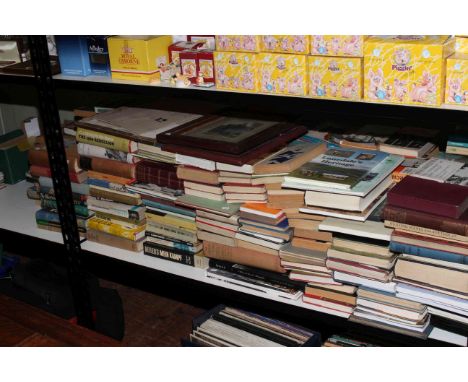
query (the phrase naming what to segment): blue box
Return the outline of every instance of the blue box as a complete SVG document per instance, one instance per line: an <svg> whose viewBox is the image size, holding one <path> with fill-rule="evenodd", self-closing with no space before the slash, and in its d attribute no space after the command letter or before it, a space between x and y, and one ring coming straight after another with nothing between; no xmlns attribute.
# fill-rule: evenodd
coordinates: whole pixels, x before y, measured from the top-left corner
<svg viewBox="0 0 468 382"><path fill-rule="evenodd" d="M91 70L87 45L87 40L85 36L55 36L59 60L62 74L73 76L86 76L91 75Z"/></svg>
<svg viewBox="0 0 468 382"><path fill-rule="evenodd" d="M107 43L107 36L87 36L87 47L89 59L91 70L92 75L99 76L111 76L111 72L109 59L109 55Z"/></svg>

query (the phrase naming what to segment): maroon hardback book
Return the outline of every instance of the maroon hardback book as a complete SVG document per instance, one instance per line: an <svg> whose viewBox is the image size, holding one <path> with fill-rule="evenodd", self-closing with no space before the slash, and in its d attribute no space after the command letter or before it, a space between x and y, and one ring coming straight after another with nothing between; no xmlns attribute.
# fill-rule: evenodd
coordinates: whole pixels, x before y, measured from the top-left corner
<svg viewBox="0 0 468 382"><path fill-rule="evenodd" d="M435 215L453 218L458 218L468 209L468 187L452 184L442 183L410 176L407 176L388 192L387 197L388 204L398 207L429 213Z"/></svg>
<svg viewBox="0 0 468 382"><path fill-rule="evenodd" d="M224 163L241 166L255 160L261 160L269 154L279 150L291 141L303 135L308 131L304 126L295 126L290 130L271 139L263 143L255 148L240 155L231 155L214 151L202 150L192 147L173 145L175 144L162 144L162 150L176 153L219 162Z"/></svg>
<svg viewBox="0 0 468 382"><path fill-rule="evenodd" d="M183 181L177 177L175 165L144 160L136 163L136 178L138 182L155 184L161 187L165 187L177 190L183 190L184 188Z"/></svg>
<svg viewBox="0 0 468 382"><path fill-rule="evenodd" d="M383 208L382 219L397 222L405 224L427 228L439 231L451 233L464 236L468 236L468 212L466 212L457 219L439 216L432 214L394 206L388 204Z"/></svg>

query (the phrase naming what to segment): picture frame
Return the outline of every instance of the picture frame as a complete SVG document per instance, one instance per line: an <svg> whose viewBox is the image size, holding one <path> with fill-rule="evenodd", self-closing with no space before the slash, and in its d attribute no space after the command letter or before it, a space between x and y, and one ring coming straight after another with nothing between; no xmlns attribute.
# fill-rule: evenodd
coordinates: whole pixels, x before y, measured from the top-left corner
<svg viewBox="0 0 468 382"><path fill-rule="evenodd" d="M293 128L293 124L262 120L232 117L230 116L205 116L198 119L161 134L156 137L157 141L163 144L184 145L207 150L235 155L239 155Z"/></svg>

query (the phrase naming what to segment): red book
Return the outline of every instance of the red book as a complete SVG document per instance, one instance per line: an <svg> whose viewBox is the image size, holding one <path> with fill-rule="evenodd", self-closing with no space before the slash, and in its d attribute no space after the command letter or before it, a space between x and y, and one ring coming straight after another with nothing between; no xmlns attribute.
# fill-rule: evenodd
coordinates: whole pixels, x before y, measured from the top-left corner
<svg viewBox="0 0 468 382"><path fill-rule="evenodd" d="M144 160L136 163L136 178L138 182L154 184L159 186L177 190L183 190L184 188L183 180L179 179L176 172L177 169L175 165L162 163L157 163L152 161Z"/></svg>
<svg viewBox="0 0 468 382"><path fill-rule="evenodd" d="M394 206L456 219L460 217L468 208L468 187L452 184L442 183L410 176L407 176L388 192L387 197L388 204Z"/></svg>
<svg viewBox="0 0 468 382"><path fill-rule="evenodd" d="M52 176L51 171L49 167L33 165L31 165L30 168L30 174L35 177L47 177L51 178ZM70 181L76 183L81 183L85 182L88 178L87 172L83 171L78 171L80 172L69 172Z"/></svg>

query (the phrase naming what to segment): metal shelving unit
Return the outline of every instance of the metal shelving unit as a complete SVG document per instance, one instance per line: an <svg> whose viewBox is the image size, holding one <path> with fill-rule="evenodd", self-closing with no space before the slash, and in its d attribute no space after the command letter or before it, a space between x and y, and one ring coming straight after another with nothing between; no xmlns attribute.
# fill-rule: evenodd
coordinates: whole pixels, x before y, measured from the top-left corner
<svg viewBox="0 0 468 382"><path fill-rule="evenodd" d="M246 110L256 113L267 113L274 111L275 115L296 119L307 115L311 120L336 119L363 119L372 121L376 118L390 119L399 123L416 122L448 131L458 124L468 124L468 107L453 107L445 104L440 107L426 107L360 102L335 101L300 97L290 97L220 91L214 88L184 88L119 81L101 77L70 77L61 75L51 76L46 68L48 61L40 37L36 37L36 46L32 44L37 71L37 77L0 74L0 86L19 85L29 89L34 85L38 86L41 116L48 127L45 132L57 195L61 195L59 204L62 220L62 237L57 233L37 229L33 219L35 207L26 197L26 185L21 183L0 191L0 208L4 211L11 211L12 219L0 222L0 230L11 231L56 243L63 243L75 297L81 324L91 327L89 300L82 283L83 261L89 269L93 270L93 266L114 270L117 279L122 269L135 275L134 279L146 280L150 284L153 278L174 278L174 284L181 283L203 293L218 295L235 302L260 306L284 316L309 321L322 327L330 333L338 328L360 330L415 346L442 344L434 340L422 340L353 323L344 319L311 310L309 306L301 302L281 301L253 293L246 294L243 290L208 280L201 270L169 262L87 241L80 244L71 197L71 190L63 148L59 144L62 135L56 133L58 110L61 103L60 97L55 98L54 91L61 94L74 92L97 93L101 99L110 101L115 97L150 100L170 99L174 108L184 112L184 105L192 101L229 105L240 111Z"/></svg>

